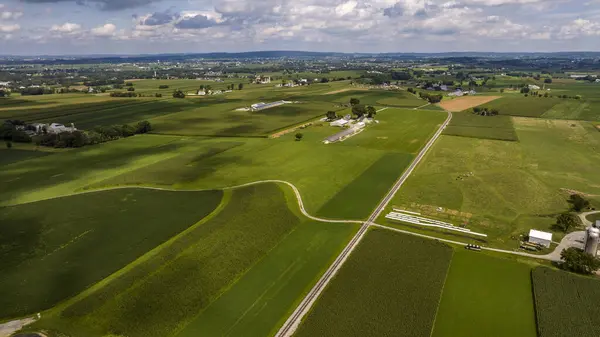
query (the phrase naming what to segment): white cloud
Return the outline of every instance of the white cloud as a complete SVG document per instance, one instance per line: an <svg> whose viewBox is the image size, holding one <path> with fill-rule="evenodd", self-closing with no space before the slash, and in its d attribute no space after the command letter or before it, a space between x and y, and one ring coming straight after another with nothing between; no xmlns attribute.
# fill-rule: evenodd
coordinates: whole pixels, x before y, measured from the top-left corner
<svg viewBox="0 0 600 337"><path fill-rule="evenodd" d="M21 26L17 24L7 25L1 25L0 23L0 32L5 33L11 33L20 30Z"/></svg>
<svg viewBox="0 0 600 337"><path fill-rule="evenodd" d="M51 31L65 33L70 33L78 31L81 29L81 25L67 22L61 25L54 25L51 27Z"/></svg>
<svg viewBox="0 0 600 337"><path fill-rule="evenodd" d="M100 37L110 37L115 35L116 31L116 27L114 24L108 23L107 24L92 29L91 32L92 35Z"/></svg>
<svg viewBox="0 0 600 337"><path fill-rule="evenodd" d="M18 19L23 16L23 13L21 12L14 12L6 11L0 13L0 19L5 20L14 20Z"/></svg>
<svg viewBox="0 0 600 337"><path fill-rule="evenodd" d="M463 2L466 4L478 5L489 6L514 5L515 4L532 4L545 2L549 1L553 1L551 0L464 0Z"/></svg>
<svg viewBox="0 0 600 337"><path fill-rule="evenodd" d="M570 23L561 27L558 33L558 37L562 39L571 39L580 37L591 36L600 36L600 23L595 22L579 18Z"/></svg>

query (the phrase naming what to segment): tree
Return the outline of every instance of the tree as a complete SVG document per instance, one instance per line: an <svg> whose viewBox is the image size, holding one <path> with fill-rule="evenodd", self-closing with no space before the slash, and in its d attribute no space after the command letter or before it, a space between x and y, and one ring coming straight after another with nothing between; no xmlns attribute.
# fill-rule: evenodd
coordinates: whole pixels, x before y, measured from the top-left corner
<svg viewBox="0 0 600 337"><path fill-rule="evenodd" d="M365 115L367 111L364 105L358 104L359 105L354 105L352 108L352 113L358 117L356 118L360 118Z"/></svg>
<svg viewBox="0 0 600 337"><path fill-rule="evenodd" d="M376 109L372 106L368 106L366 109L367 117L369 118L373 118L376 114L377 113Z"/></svg>
<svg viewBox="0 0 600 337"><path fill-rule="evenodd" d="M297 133L295 136L295 140L298 141L299 141L303 138L303 134L301 133Z"/></svg>
<svg viewBox="0 0 600 337"><path fill-rule="evenodd" d="M360 104L360 100L356 98L351 98L350 100L350 104L351 106L355 106Z"/></svg>
<svg viewBox="0 0 600 337"><path fill-rule="evenodd" d="M12 142L8 141L7 140L6 145L7 149L11 149L12 147Z"/></svg>
<svg viewBox="0 0 600 337"><path fill-rule="evenodd" d="M504 93L505 89L501 88L503 89L500 89L500 93Z"/></svg>
<svg viewBox="0 0 600 337"><path fill-rule="evenodd" d="M546 78L544 81L544 83L551 84L552 83L552 79L550 78Z"/></svg>
<svg viewBox="0 0 600 337"><path fill-rule="evenodd" d="M180 90L175 90L173 94L173 98L185 98L186 96L184 92Z"/></svg>
<svg viewBox="0 0 600 337"><path fill-rule="evenodd" d="M561 252L561 257L563 261L561 265L562 268L576 273L585 274L591 274L600 268L600 260L593 256L586 253L582 250L574 247L569 248L565 249Z"/></svg>
<svg viewBox="0 0 600 337"><path fill-rule="evenodd" d="M161 98L162 96L162 94L160 93L155 93L155 97L157 98Z"/></svg>
<svg viewBox="0 0 600 337"><path fill-rule="evenodd" d="M243 83L239 83L238 86L238 90L243 90L244 86L244 84Z"/></svg>
<svg viewBox="0 0 600 337"><path fill-rule="evenodd" d="M336 118L337 116L336 112L334 111L328 111L326 115L327 119L330 119L331 120Z"/></svg>
<svg viewBox="0 0 600 337"><path fill-rule="evenodd" d="M138 134L142 134L150 132L152 129L150 122L146 121L142 121L137 124L135 133Z"/></svg>
<svg viewBox="0 0 600 337"><path fill-rule="evenodd" d="M134 92L135 90L135 88L134 87L130 87L126 90L129 92Z"/></svg>
<svg viewBox="0 0 600 337"><path fill-rule="evenodd" d="M569 197L568 202L572 205L572 209L577 212L581 212L583 210L590 207L590 203L589 201L578 194L574 194Z"/></svg>
<svg viewBox="0 0 600 337"><path fill-rule="evenodd" d="M566 233L571 229L575 227L579 224L578 221L577 217L573 214L566 212L568 213L563 213L558 216L557 219L556 226L562 230Z"/></svg>
<svg viewBox="0 0 600 337"><path fill-rule="evenodd" d="M167 85L159 85L159 89L167 89L170 87Z"/></svg>

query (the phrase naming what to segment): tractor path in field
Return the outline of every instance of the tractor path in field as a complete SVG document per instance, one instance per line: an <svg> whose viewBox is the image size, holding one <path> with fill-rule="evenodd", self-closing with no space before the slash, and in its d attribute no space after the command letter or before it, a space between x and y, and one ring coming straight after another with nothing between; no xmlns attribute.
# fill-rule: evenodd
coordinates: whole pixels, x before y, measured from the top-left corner
<svg viewBox="0 0 600 337"><path fill-rule="evenodd" d="M585 212L578 215L585 227L591 226L593 223L585 218L589 215L596 214L600 213L600 211L591 211L589 212Z"/></svg>
<svg viewBox="0 0 600 337"><path fill-rule="evenodd" d="M436 141L450 122L452 118L452 113L448 111L448 117L415 158L409 167L403 173L395 183L387 194L375 209L368 219L361 227L357 233L351 240L313 288L312 288L292 314L286 321L275 336L278 337L291 337L299 326L303 318L310 310L322 292L366 234L369 228L389 203L393 197L412 173L426 154Z"/></svg>
<svg viewBox="0 0 600 337"><path fill-rule="evenodd" d="M238 185L218 188L204 189L179 189L144 186L118 186L94 189L66 194L22 203L12 204L8 206L13 206L33 203L41 201L52 200L66 197L96 193L107 191L127 189L138 189L153 190L173 192L197 192L215 190L225 190L236 189L259 184L270 183L277 183L289 186L295 194L301 213L308 218L316 221L330 223L364 223L364 221L360 220L327 219L316 217L308 213L306 209L299 189L291 183L283 180L260 180Z"/></svg>
<svg viewBox="0 0 600 337"><path fill-rule="evenodd" d="M505 250L481 246L482 250L484 250L506 254L516 255L531 258L559 262L561 261L560 253L564 249L575 246L582 246L582 240L585 232L581 231L571 233L564 237L554 251L548 254L542 255L529 254L524 252ZM469 243L456 241L423 234L421 234L384 225L373 223L371 225L376 227L407 234L438 241L463 246L465 246Z"/></svg>

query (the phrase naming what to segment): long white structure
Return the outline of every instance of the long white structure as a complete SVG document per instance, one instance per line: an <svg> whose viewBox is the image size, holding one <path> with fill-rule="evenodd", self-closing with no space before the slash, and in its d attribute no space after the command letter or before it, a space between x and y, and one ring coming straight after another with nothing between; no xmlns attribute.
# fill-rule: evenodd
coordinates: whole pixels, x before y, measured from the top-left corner
<svg viewBox="0 0 600 337"><path fill-rule="evenodd" d="M422 217L411 214L406 214L394 211L386 215L387 219L410 223L426 227L440 228L472 235L483 237L487 237L487 234L480 233L474 232L469 229L456 226L452 224L437 220Z"/></svg>

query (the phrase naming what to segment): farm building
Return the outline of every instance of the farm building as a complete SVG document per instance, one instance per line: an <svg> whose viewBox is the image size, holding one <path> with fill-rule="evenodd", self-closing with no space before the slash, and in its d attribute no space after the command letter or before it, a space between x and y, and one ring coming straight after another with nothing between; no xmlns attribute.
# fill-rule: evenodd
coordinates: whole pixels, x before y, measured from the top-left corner
<svg viewBox="0 0 600 337"><path fill-rule="evenodd" d="M337 120L330 123L330 126L338 127L342 127L348 124L350 122L347 120L342 118L342 119Z"/></svg>
<svg viewBox="0 0 600 337"><path fill-rule="evenodd" d="M255 79L255 83L258 84L267 84L271 83L271 78L267 76L257 76Z"/></svg>
<svg viewBox="0 0 600 337"><path fill-rule="evenodd" d="M552 241L552 233L544 232L532 229L531 229L529 233L529 242L532 243L541 245L545 247L549 248Z"/></svg>
<svg viewBox="0 0 600 337"><path fill-rule="evenodd" d="M261 103L252 104L251 106L251 110L256 111L267 109L282 105L290 102L285 101L281 100L283 101L278 101L269 103L259 102Z"/></svg>
<svg viewBox="0 0 600 337"><path fill-rule="evenodd" d="M323 142L326 144L334 143L335 142L340 141L353 135L361 129L358 128L349 128L326 138Z"/></svg>

